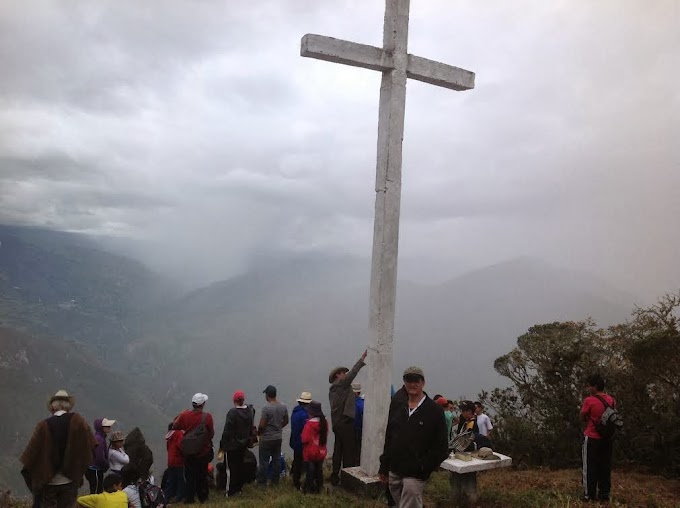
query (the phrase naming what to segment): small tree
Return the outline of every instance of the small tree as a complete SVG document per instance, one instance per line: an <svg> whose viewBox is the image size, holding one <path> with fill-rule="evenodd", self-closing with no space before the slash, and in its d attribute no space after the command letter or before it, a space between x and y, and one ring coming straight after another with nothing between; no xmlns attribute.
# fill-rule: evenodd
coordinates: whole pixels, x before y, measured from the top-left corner
<svg viewBox="0 0 680 508"><path fill-rule="evenodd" d="M608 382L608 390L615 395L626 426L615 448L619 456L662 472L677 474L680 470L680 371L680 330L679 325L680 293L665 295L656 305L646 309L635 309L630 322L599 330L592 320L536 325L519 337L515 348L495 361L494 368L513 383L511 387L479 395L496 413L496 447L514 455L519 462L557 467L572 465L580 461L581 423L578 416L584 393L584 382L589 373L600 372Z"/></svg>
<svg viewBox="0 0 680 508"><path fill-rule="evenodd" d="M579 438L581 427L578 417L578 409L582 397L583 381L587 374L600 367L601 332L595 328L595 323L591 319L580 322L553 323L533 326L523 335L518 338L517 347L495 361L494 368L502 375L510 379L514 386L503 390L495 389L486 401L497 411L499 428L497 436L504 441L504 449L515 451L532 449L533 453L525 459L529 462L557 466L568 465L578 460L580 454L572 445Z"/></svg>

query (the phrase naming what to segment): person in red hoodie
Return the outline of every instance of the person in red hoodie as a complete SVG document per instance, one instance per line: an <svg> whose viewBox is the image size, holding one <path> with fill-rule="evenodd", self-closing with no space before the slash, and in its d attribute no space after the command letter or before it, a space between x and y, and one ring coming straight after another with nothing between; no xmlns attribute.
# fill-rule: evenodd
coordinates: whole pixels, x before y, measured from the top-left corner
<svg viewBox="0 0 680 508"><path fill-rule="evenodd" d="M328 422L322 411L321 403L312 400L308 407L309 419L304 426L301 437L303 448L303 459L307 466L307 472L303 489L303 493L320 493L323 487L323 463L327 455Z"/></svg>
<svg viewBox="0 0 680 508"><path fill-rule="evenodd" d="M167 433L165 437L168 456L168 469L166 475L166 483L163 489L165 498L168 503L175 502L181 502L184 498L185 485L184 474L184 464L180 446L185 432L181 430L173 430L174 421L169 424Z"/></svg>

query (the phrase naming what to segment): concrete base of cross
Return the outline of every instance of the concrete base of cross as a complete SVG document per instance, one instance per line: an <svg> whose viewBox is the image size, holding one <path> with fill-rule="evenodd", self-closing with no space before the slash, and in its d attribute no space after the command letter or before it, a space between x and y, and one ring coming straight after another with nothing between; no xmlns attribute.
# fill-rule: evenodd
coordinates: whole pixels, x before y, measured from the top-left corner
<svg viewBox="0 0 680 508"><path fill-rule="evenodd" d="M345 468L341 470L340 481L343 488L363 498L376 499L385 495L386 488L379 480L378 476L368 476L359 466L355 467Z"/></svg>

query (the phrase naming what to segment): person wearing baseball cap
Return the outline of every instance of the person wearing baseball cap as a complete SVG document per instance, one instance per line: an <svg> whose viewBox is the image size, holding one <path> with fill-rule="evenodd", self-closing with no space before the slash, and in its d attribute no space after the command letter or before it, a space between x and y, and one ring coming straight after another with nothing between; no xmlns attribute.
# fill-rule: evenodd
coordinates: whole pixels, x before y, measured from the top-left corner
<svg viewBox="0 0 680 508"><path fill-rule="evenodd" d="M448 456L448 440L446 423L442 408L424 393L425 379L423 370L415 365L404 370L403 379L407 398L394 402L390 406L383 453L380 458L379 476L382 482L389 485L389 489L396 506L423 507L422 495L425 485L430 476Z"/></svg>
<svg viewBox="0 0 680 508"><path fill-rule="evenodd" d="M111 432L111 428L117 421L106 418L95 419L93 423L95 431L96 446L94 453L93 461L86 472L86 477L90 486L90 494L99 494L103 492L103 481L104 475L109 468L109 458L107 442L107 435Z"/></svg>
<svg viewBox="0 0 680 508"><path fill-rule="evenodd" d="M212 461L214 455L212 441L214 434L214 423L212 415L204 411L204 407L208 399L208 395L198 392L191 398L192 409L183 411L174 421L173 430L180 430L184 431L183 443L186 444L194 429L203 423L206 431L203 442L195 455L184 456L185 474L185 502L189 504L194 503L197 496L200 503L208 501L209 489L207 474L207 464ZM187 447L182 446L184 453Z"/></svg>
<svg viewBox="0 0 680 508"><path fill-rule="evenodd" d="M251 436L254 423L254 407L245 405L245 393L241 390L236 390L232 397L233 407L228 411L220 443L220 450L226 453L225 463L230 473L230 478L227 496L232 497L240 494L243 486L246 482L244 458Z"/></svg>
<svg viewBox="0 0 680 508"><path fill-rule="evenodd" d="M331 485L335 486L339 484L339 474L341 468L353 467L358 464L358 460L355 437L354 422L356 414L356 407L355 398L352 392L351 385L360 370L365 364L367 352L365 350L351 370L343 366L339 366L332 369L329 375L329 398L332 428L335 438L332 462L332 472L330 478Z"/></svg>
<svg viewBox="0 0 680 508"><path fill-rule="evenodd" d="M268 465L271 459L272 465L272 484L277 485L279 481L281 473L281 460L282 430L290 422L286 405L277 400L277 391L276 387L272 385L268 385L263 391L267 402L261 410L261 417L258 426L258 433L260 437L259 446L259 464L257 476L257 482L262 487L266 486L267 482L267 471Z"/></svg>

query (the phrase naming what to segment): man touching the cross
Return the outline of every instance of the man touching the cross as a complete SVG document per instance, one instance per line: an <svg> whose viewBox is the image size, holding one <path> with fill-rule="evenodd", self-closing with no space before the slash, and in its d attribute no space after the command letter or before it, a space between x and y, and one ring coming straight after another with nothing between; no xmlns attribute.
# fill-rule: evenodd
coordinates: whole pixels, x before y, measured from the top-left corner
<svg viewBox="0 0 680 508"><path fill-rule="evenodd" d="M404 386L408 397L392 401L389 414L383 453L380 458L379 476L383 483L387 483L396 506L400 508L414 508L423 506L422 496L425 485L431 474L448 457L448 440L446 423L443 411L424 391L425 382L423 370L418 367L408 367L403 374Z"/></svg>
<svg viewBox="0 0 680 508"><path fill-rule="evenodd" d="M352 383L359 371L365 364L367 352L365 350L351 370L341 366L336 367L330 372L329 379L330 386L329 391L329 399L331 410L331 418L335 441L332 462L332 473L330 479L332 485L338 485L341 466L345 468L357 466L357 448L355 442L354 424L356 403L354 394L352 390Z"/></svg>

